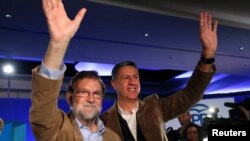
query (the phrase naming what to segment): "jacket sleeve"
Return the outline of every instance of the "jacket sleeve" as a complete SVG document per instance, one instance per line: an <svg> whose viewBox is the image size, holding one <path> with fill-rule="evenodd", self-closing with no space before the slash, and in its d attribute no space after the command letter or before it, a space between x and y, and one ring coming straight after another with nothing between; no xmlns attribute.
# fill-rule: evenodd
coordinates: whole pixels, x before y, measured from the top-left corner
<svg viewBox="0 0 250 141"><path fill-rule="evenodd" d="M197 65L191 77L184 88L169 96L164 98L160 98L159 101L159 105L163 115L163 120L166 121L175 118L181 114L187 111L199 101L202 99L204 92L209 84L214 74L215 74L216 68L213 64L212 69L214 71L212 71L208 73L203 72L199 70L198 65Z"/></svg>
<svg viewBox="0 0 250 141"><path fill-rule="evenodd" d="M58 107L58 98L62 83L62 79L56 80L48 79L38 74L39 67L37 67L32 70L32 87L31 104L29 116L33 132L36 138L44 140L49 139L56 137L58 131L56 130L60 129L60 127L63 121L63 117Z"/></svg>

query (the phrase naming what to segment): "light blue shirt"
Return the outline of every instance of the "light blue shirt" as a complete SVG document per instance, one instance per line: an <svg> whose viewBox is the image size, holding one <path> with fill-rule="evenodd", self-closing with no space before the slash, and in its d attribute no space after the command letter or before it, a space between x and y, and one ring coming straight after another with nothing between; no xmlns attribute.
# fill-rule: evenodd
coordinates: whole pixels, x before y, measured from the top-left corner
<svg viewBox="0 0 250 141"><path fill-rule="evenodd" d="M103 122L102 122L98 117L97 122L98 131L94 132L91 132L87 126L82 125L78 119L76 117L76 121L80 129L80 131L84 139L84 141L103 141L102 134L104 133L105 129Z"/></svg>
<svg viewBox="0 0 250 141"><path fill-rule="evenodd" d="M75 119L80 129L80 131L84 139L84 141L103 141L102 135L105 131L105 127L103 123L98 117L97 122L98 131L96 132L91 132L87 126L82 125L78 119L77 118ZM39 72L39 74L47 78L52 79L59 79L63 77L66 70L66 65L64 64L61 65L61 69L59 70L53 70L46 67L42 61L41 66Z"/></svg>
<svg viewBox="0 0 250 141"><path fill-rule="evenodd" d="M59 79L63 77L66 70L66 65L64 64L62 64L60 70L53 70L46 67L42 61L40 68L39 73L40 74L45 77L51 79Z"/></svg>

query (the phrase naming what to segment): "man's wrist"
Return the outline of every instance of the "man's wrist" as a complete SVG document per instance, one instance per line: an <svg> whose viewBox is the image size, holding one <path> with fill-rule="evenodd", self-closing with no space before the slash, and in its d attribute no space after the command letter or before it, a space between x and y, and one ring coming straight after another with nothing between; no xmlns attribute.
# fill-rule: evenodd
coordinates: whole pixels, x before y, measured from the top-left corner
<svg viewBox="0 0 250 141"><path fill-rule="evenodd" d="M213 64L215 62L215 58L214 57L212 58L205 58L205 57L201 55L200 59L200 63L207 64Z"/></svg>
<svg viewBox="0 0 250 141"><path fill-rule="evenodd" d="M53 70L46 67L42 61L39 71L39 75L40 74L45 77L51 79L59 79L63 77L66 70L66 65L64 64L61 65L61 69L59 70Z"/></svg>

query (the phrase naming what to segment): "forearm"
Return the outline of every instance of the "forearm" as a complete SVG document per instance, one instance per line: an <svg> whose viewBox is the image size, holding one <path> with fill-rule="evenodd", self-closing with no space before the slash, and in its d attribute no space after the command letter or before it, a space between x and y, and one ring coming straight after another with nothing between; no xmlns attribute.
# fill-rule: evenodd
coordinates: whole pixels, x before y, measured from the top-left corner
<svg viewBox="0 0 250 141"><path fill-rule="evenodd" d="M198 69L203 72L208 73L214 72L215 71L215 67L214 64L205 64L201 62L199 62L198 65Z"/></svg>
<svg viewBox="0 0 250 141"><path fill-rule="evenodd" d="M208 71L209 72L201 71L199 64L200 66L200 62L199 62L196 67L191 77L186 85L186 86L181 92L182 101L185 102L181 104L182 106L191 108L195 104L201 100L203 96L205 91L213 77L216 71L216 67L213 65L211 65L211 67L205 68L210 70ZM205 65L202 67L206 67ZM213 70L213 71L209 71L211 70Z"/></svg>
<svg viewBox="0 0 250 141"><path fill-rule="evenodd" d="M192 97L200 95L202 96L207 87L212 79L214 74L215 74L216 70L216 69L215 65L211 65L203 64L199 62L196 66L193 73L186 86L184 89L185 94L189 94L189 97ZM200 69L205 69L208 71L203 71Z"/></svg>
<svg viewBox="0 0 250 141"><path fill-rule="evenodd" d="M213 68L214 72L204 72L200 70L198 65L197 65L194 71L185 88L167 97L161 101L161 109L163 109L164 115L164 120L166 121L171 119L174 118L182 113L186 112L188 110L193 106L199 101L202 99L204 92L211 80L216 71L216 67L214 65ZM167 107L172 107L171 110Z"/></svg>
<svg viewBox="0 0 250 141"><path fill-rule="evenodd" d="M67 48L67 47L69 43L69 41L63 41L59 42L53 41L52 40L49 42L49 46L43 60L44 64L47 68L55 70L59 70L63 61Z"/></svg>

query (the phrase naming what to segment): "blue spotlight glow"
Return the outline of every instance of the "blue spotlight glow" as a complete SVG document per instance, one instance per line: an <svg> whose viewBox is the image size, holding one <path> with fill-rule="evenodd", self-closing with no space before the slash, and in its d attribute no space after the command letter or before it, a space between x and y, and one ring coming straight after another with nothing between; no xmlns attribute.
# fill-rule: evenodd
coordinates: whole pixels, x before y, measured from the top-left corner
<svg viewBox="0 0 250 141"><path fill-rule="evenodd" d="M188 78L192 75L193 71L190 71L186 72L182 74L175 77L175 79Z"/></svg>
<svg viewBox="0 0 250 141"><path fill-rule="evenodd" d="M212 83L227 77L231 75L228 74L216 74L212 79L210 83Z"/></svg>
<svg viewBox="0 0 250 141"><path fill-rule="evenodd" d="M226 93L232 93L241 92L250 91L250 81L245 81L241 83L238 83L234 85L227 87L217 90L206 93L207 94L211 94Z"/></svg>
<svg viewBox="0 0 250 141"><path fill-rule="evenodd" d="M111 74L112 69L114 65L112 64L105 64L99 63L83 62L79 62L75 65L75 69L78 71L87 70L94 70L98 72L100 76L110 76Z"/></svg>
<svg viewBox="0 0 250 141"><path fill-rule="evenodd" d="M222 74L216 74L212 79L210 83L211 87L207 89L206 88L205 94L210 94L227 93L232 93L241 92L250 91L250 81L246 80L243 82L237 82L237 84L225 87L218 90L219 89L213 90L213 85L211 84L215 84L218 81L224 79L222 78L226 78L231 76L233 75L228 74L224 74L220 73ZM191 77L191 76L193 72L194 71L188 71L184 73L175 77L175 79L187 78ZM229 81L228 83L230 83Z"/></svg>

